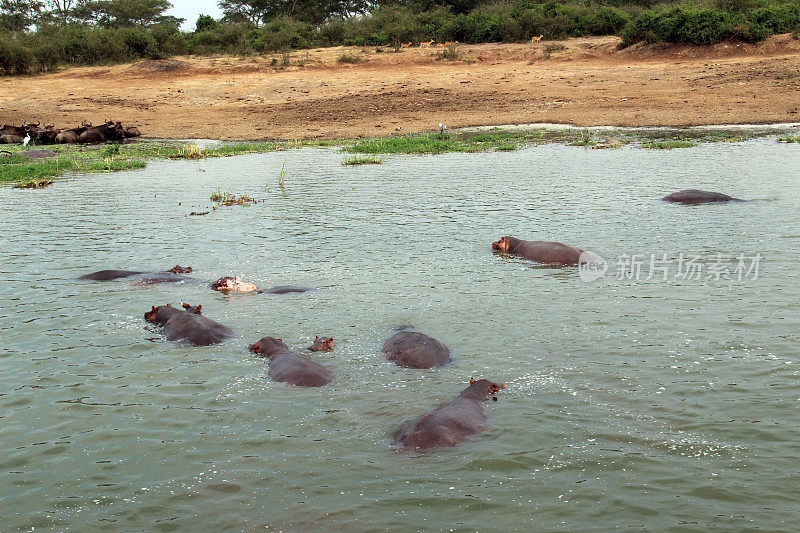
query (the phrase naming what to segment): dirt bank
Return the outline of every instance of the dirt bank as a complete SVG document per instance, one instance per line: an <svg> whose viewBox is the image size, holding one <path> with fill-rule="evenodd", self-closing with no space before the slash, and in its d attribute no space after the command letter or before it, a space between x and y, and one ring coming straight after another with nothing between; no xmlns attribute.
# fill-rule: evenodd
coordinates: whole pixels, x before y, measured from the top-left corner
<svg viewBox="0 0 800 533"><path fill-rule="evenodd" d="M436 59L442 50L416 48L377 51L375 47L320 49L262 58L188 57L109 67L75 68L52 74L0 79L0 122L37 121L71 126L87 119L96 123L109 118L140 126L146 137L172 138L262 139L267 138L337 138L386 135L435 130L441 121L450 127L543 122L583 125L687 125L788 122L800 121L800 41L782 34L757 45L725 43L706 48L639 45L619 51L614 37L584 38L558 42L457 46L458 60Z"/></svg>

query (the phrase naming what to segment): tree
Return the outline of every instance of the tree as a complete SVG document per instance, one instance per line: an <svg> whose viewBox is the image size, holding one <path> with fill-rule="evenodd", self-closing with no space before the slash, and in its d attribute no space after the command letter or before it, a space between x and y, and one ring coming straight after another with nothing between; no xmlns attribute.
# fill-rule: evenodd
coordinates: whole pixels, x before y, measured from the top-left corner
<svg viewBox="0 0 800 533"><path fill-rule="evenodd" d="M67 26L69 20L73 13L73 10L76 4L76 0L45 0L44 3L45 7L49 8L62 24L63 26Z"/></svg>
<svg viewBox="0 0 800 533"><path fill-rule="evenodd" d="M218 4L222 10L227 20L235 22L242 21L248 21L258 27L264 21L275 16L274 3L267 0L220 0Z"/></svg>
<svg viewBox="0 0 800 533"><path fill-rule="evenodd" d="M166 23L178 25L184 20L163 14L173 6L168 0L89 0L81 3L74 11L76 16L86 21L91 21L103 26L117 28L121 27L140 26L144 27L160 23Z"/></svg>
<svg viewBox="0 0 800 533"><path fill-rule="evenodd" d="M198 32L207 30L211 30L217 27L219 23L212 16L208 15L200 14L197 19L195 27L195 31Z"/></svg>
<svg viewBox="0 0 800 533"><path fill-rule="evenodd" d="M346 17L359 13L364 13L377 3L370 0L220 0L219 5L225 14L225 20L232 22L248 21L257 26L269 20L283 16L290 17L302 22L318 25L335 16Z"/></svg>
<svg viewBox="0 0 800 533"><path fill-rule="evenodd" d="M24 31L40 20L44 7L41 1L37 0L0 0L0 29L13 32Z"/></svg>

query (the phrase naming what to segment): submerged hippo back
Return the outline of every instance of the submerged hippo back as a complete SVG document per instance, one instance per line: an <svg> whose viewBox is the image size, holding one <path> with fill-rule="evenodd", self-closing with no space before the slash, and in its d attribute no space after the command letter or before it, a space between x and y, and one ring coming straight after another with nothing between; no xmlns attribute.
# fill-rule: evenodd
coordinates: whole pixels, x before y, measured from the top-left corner
<svg viewBox="0 0 800 533"><path fill-rule="evenodd" d="M299 293L312 291L314 289L310 288L297 286L277 286L263 291L268 294L278 294Z"/></svg>
<svg viewBox="0 0 800 533"><path fill-rule="evenodd" d="M413 368L428 368L445 365L450 362L450 353L448 348L436 339L417 332L401 331L389 338L383 346L383 352L387 354L388 359L395 362L399 366Z"/></svg>
<svg viewBox="0 0 800 533"><path fill-rule="evenodd" d="M667 195L661 199L664 201L676 203L693 204L724 202L743 202L744 200L738 199L722 193L689 189Z"/></svg>
<svg viewBox="0 0 800 533"><path fill-rule="evenodd" d="M559 242L541 241L526 241L517 239L509 251L514 254L530 260L546 264L575 265L579 264L580 256L583 251L579 248L567 245Z"/></svg>
<svg viewBox="0 0 800 533"><path fill-rule="evenodd" d="M419 418L403 423L394 436L394 440L407 448L427 448L453 446L480 431L484 426L486 419L482 407L482 402L489 397L506 388L506 384L498 384L485 379L475 380L470 378L470 385L462 391L456 399L435 409Z"/></svg>
<svg viewBox="0 0 800 533"><path fill-rule="evenodd" d="M168 340L186 340L191 344L199 346L203 346L215 344L222 342L233 334L231 329L217 322L200 315L184 311L179 311L171 316L164 324L164 328L163 332Z"/></svg>
<svg viewBox="0 0 800 533"><path fill-rule="evenodd" d="M323 386L333 381L334 375L329 369L305 356L292 352L282 352L270 357L269 366L269 375L274 381L287 383L295 386L316 387Z"/></svg>
<svg viewBox="0 0 800 533"><path fill-rule="evenodd" d="M419 418L402 424L394 436L394 440L407 448L417 448L424 449L429 448L454 446L470 436L479 432L484 426L486 418L478 401L460 397Z"/></svg>
<svg viewBox="0 0 800 533"><path fill-rule="evenodd" d="M138 271L116 270L103 270L84 275L77 279L83 280L104 281L114 280L127 277L143 273Z"/></svg>
<svg viewBox="0 0 800 533"><path fill-rule="evenodd" d="M151 284L166 283L177 283L191 281L198 281L193 278L168 271L169 272L149 273L135 273L140 274L133 279L134 283L147 285Z"/></svg>

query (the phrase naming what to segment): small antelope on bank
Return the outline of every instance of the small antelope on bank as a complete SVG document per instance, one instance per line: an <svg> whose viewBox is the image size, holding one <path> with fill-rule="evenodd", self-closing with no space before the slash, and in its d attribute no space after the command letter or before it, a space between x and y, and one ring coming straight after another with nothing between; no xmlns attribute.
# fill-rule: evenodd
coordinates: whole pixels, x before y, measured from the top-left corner
<svg viewBox="0 0 800 533"><path fill-rule="evenodd" d="M534 36L532 37L531 42L532 44L536 44L540 42L543 36L541 33L539 36Z"/></svg>
<svg viewBox="0 0 800 533"><path fill-rule="evenodd" d="M436 42L433 39L432 40L425 42L420 42L419 45L420 48L425 48L429 47Z"/></svg>
<svg viewBox="0 0 800 533"><path fill-rule="evenodd" d="M401 43L401 48L406 48L410 47L412 43L410 42L406 43Z"/></svg>

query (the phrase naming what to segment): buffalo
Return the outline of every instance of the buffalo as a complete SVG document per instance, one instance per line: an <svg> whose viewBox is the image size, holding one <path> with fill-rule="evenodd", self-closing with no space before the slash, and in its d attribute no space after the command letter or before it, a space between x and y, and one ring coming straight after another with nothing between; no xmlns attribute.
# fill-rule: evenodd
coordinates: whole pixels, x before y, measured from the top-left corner
<svg viewBox="0 0 800 533"><path fill-rule="evenodd" d="M35 145L65 144L78 143L99 143L111 141L120 141L141 136L141 131L135 126L124 127L122 122L109 121L94 127L91 122L84 121L80 127L62 129L56 128L54 124L42 126L39 122L23 124L19 126L6 124L0 128L0 144L16 144L23 143L24 139L29 136L29 143Z"/></svg>
<svg viewBox="0 0 800 533"><path fill-rule="evenodd" d="M107 121L107 122L98 126L91 127L79 135L78 140L79 143L99 143L109 141L118 141L125 138L125 129L120 122Z"/></svg>
<svg viewBox="0 0 800 533"><path fill-rule="evenodd" d="M21 126L10 125L6 124L0 130L0 144L21 144L28 133L28 129L29 125L24 124Z"/></svg>

